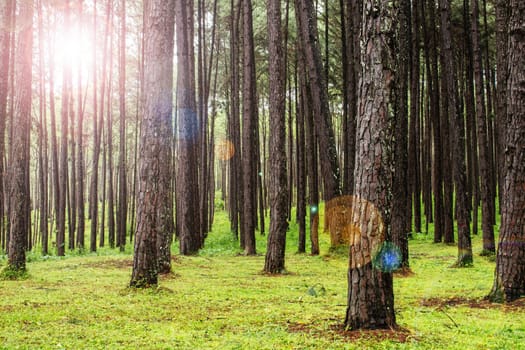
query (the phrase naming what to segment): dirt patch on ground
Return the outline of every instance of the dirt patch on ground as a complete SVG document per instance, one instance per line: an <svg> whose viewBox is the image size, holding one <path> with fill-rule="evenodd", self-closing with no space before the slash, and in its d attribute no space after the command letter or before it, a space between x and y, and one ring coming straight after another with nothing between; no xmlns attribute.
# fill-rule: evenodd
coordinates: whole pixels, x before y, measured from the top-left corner
<svg viewBox="0 0 525 350"><path fill-rule="evenodd" d="M292 333L306 333L319 338L328 339L341 338L347 341L357 341L362 340L378 342L389 340L404 343L408 341L413 337L410 331L407 329L400 327L394 329L378 330L347 330L343 324L339 323L335 323L326 329L319 329L319 324L297 323L288 323L288 331Z"/></svg>
<svg viewBox="0 0 525 350"><path fill-rule="evenodd" d="M133 265L133 260L106 260L104 261L97 261L84 264L82 264L83 267L98 268L113 269L117 268L118 269L128 269L132 267Z"/></svg>
<svg viewBox="0 0 525 350"><path fill-rule="evenodd" d="M420 301L420 306L442 308L447 307L464 306L472 308L483 309L496 309L503 308L507 310L516 310L523 311L525 308L525 297L512 302L502 304L498 303L494 303L484 298L468 298L460 297L454 296L456 297L444 298L427 298Z"/></svg>

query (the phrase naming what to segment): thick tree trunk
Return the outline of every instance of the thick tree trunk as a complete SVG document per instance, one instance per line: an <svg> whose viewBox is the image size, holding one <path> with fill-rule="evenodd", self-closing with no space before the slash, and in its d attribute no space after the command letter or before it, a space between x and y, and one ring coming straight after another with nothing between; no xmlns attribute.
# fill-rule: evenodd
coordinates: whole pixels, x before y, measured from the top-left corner
<svg viewBox="0 0 525 350"><path fill-rule="evenodd" d="M500 233L497 256L494 283L490 296L493 301L512 301L525 294L525 187L525 89L525 57L523 53L525 49L525 24L523 20L525 16L525 2L518 0L511 0L509 4L507 61L508 79L506 90L507 126L505 144L505 174L504 193Z"/></svg>
<svg viewBox="0 0 525 350"><path fill-rule="evenodd" d="M29 175L29 143L31 124L31 108L32 60L32 35L33 1L29 0L21 3L17 19L25 24L18 34L18 41L15 55L17 70L15 84L17 88L15 99L15 111L17 119L17 126L13 128L12 149L9 174L10 180L9 192L10 210L10 231L7 269L18 272L26 271L25 250L28 234L28 214L27 210L30 200L30 191L26 180Z"/></svg>
<svg viewBox="0 0 525 350"><path fill-rule="evenodd" d="M369 44L361 49L362 66L358 109L357 130L358 149L356 155L355 181L354 192L357 199L354 204L352 214L352 225L358 229L351 242L348 276L348 304L344 326L354 329L392 328L396 326L392 277L390 268L381 263L388 246L385 241L390 239L391 180L392 150L388 148L393 139L392 118L389 110L395 78L394 63L394 48L386 45L394 42L394 17L392 2L379 3L369 0L364 2L364 9L361 41ZM376 249L379 251L375 257L371 256Z"/></svg>
<svg viewBox="0 0 525 350"><path fill-rule="evenodd" d="M265 272L274 274L283 272L285 268L285 258L286 232L288 227L287 216L287 207L288 203L287 190L286 154L284 150L286 143L285 98L285 80L284 53L282 45L282 33L280 0L270 0L268 4L268 13L267 17L269 45L269 54L272 58L269 63L269 72L270 102L269 106L270 128L269 163L270 167L269 180L270 212L270 227L264 268Z"/></svg>
<svg viewBox="0 0 525 350"><path fill-rule="evenodd" d="M164 202L167 183L163 177L163 169L169 166L164 156L170 149L171 143L166 144L164 137L164 126L170 123L172 112L173 58L175 5L173 0L152 0L146 2L144 7L145 25L145 40L144 85L145 95L141 134L141 140L139 162L139 187L137 213L137 227L135 243L133 270L130 285L134 287L145 287L157 284L159 263L158 258L158 243L159 231L164 227L158 226L164 212L163 208L172 204Z"/></svg>

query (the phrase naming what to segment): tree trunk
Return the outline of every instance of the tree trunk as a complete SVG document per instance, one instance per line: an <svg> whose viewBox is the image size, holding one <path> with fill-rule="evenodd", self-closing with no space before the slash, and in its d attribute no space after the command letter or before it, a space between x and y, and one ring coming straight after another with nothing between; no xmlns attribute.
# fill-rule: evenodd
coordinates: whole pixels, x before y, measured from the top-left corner
<svg viewBox="0 0 525 350"><path fill-rule="evenodd" d="M498 197L501 212L502 204L502 200L505 195L503 191L504 187L505 163L504 165L505 155L504 150L505 136L505 130L507 126L506 117L506 86L508 77L507 68L507 49L508 35L507 31L508 9L508 0L498 0L496 4L496 45L497 67L496 114L496 137L497 157L496 155L498 174Z"/></svg>
<svg viewBox="0 0 525 350"><path fill-rule="evenodd" d="M297 184L297 219L299 228L298 239L298 253L306 253L306 185L307 177L306 166L305 131L304 100L301 95L296 102L296 128L297 136L296 140L297 160L297 174L296 178ZM299 96L299 91L300 87L298 83L298 76L299 72L298 61L296 58L294 75L295 83L295 96Z"/></svg>
<svg viewBox="0 0 525 350"><path fill-rule="evenodd" d="M256 182L256 168L255 147L258 147L255 143L256 137L255 133L257 120L257 100L254 49L253 32L252 9L251 0L243 0L243 31L244 35L243 48L243 103L242 146L243 192L242 229L241 233L245 240L245 245L244 249L246 255L256 255L255 228L254 216L255 204L253 201L253 195L257 189Z"/></svg>
<svg viewBox="0 0 525 350"><path fill-rule="evenodd" d="M417 2L413 2L412 7L412 28L411 41L412 43L410 68L411 66L410 79L410 116L409 127L408 176L410 195L412 198L413 207L414 219L414 228L415 232L422 232L421 217L421 193L420 170L420 134L420 86L419 82L420 76L420 41L419 12Z"/></svg>
<svg viewBox="0 0 525 350"><path fill-rule="evenodd" d="M315 20L315 14L312 0L295 0L296 18L298 26L300 40L302 44L308 75L308 80L311 92L312 100L313 113L315 120L317 139L319 146L322 176L324 185L324 196L326 201L341 195L339 168L334 133L330 114L326 82L323 71L323 66L319 47L315 39L317 36L317 26Z"/></svg>
<svg viewBox="0 0 525 350"><path fill-rule="evenodd" d="M348 304L345 322L345 326L352 329L392 328L396 326L392 277L391 270L381 262L385 260L381 253L389 254L385 241L390 240L391 177L390 170L393 155L388 145L393 141L392 118L389 109L395 77L394 66L394 48L386 45L394 42L394 24L395 18L391 2L380 3L368 0L364 2L364 9L361 41L369 44L361 49L362 67L358 108L357 131L358 149L356 155L355 182L354 192L356 197L352 213L352 223L358 230L351 243L348 277ZM372 252L378 248L378 254L372 258Z"/></svg>
<svg viewBox="0 0 525 350"><path fill-rule="evenodd" d="M159 222L164 212L162 208L172 204L165 203L163 193L167 191L163 176L163 169L169 166L164 156L172 145L164 142L164 127L171 118L172 110L172 92L174 27L175 8L174 1L152 0L145 2L144 9L145 27L144 88L145 92L144 107L144 114L142 118L141 140L139 160L139 187L137 211L137 226L135 242L133 270L130 285L134 287L145 287L157 284L159 263L158 258L157 240L159 236Z"/></svg>
<svg viewBox="0 0 525 350"><path fill-rule="evenodd" d="M194 71L191 67L193 64L193 41L189 41L189 33L193 31L193 22L188 23L187 18L188 17L186 4L176 0L177 46L177 115L178 119L177 126L177 133L178 171L176 185L176 191L178 195L177 208L177 215L180 244L180 253L185 255L194 254L201 248L200 220L198 195L199 191L196 160L197 158L199 133L197 125L196 105L194 79Z"/></svg>
<svg viewBox="0 0 525 350"><path fill-rule="evenodd" d="M411 216L410 213L408 182L408 81L410 50L410 0L401 0L399 3L398 18L398 22L396 30L398 47L397 46L396 65L397 73L395 77L395 100L394 104L395 122L394 171L392 190L391 225L392 223L392 241L401 250L401 268L409 268L408 243L408 233L407 228L409 225Z"/></svg>
<svg viewBox="0 0 525 350"><path fill-rule="evenodd" d="M27 210L30 200L30 191L26 180L29 175L29 143L31 124L31 102L32 66L32 41L33 2L29 0L21 3L17 19L25 24L18 34L18 41L15 52L17 71L15 83L18 91L14 97L17 126L13 127L12 150L12 157L10 161L10 170L9 174L10 180L9 192L10 208L10 227L8 257L8 264L7 269L17 273L22 273L26 270L25 251L28 234L28 224Z"/></svg>
<svg viewBox="0 0 525 350"><path fill-rule="evenodd" d="M487 252L495 252L494 230L493 230L491 213L493 212L493 198L491 192L492 185L491 181L490 155L488 145L486 113L484 94L483 73L482 68L480 42L480 37L478 21L479 15L478 0L472 0L472 5L471 22L474 65L475 94L476 104L477 133L479 157L480 190L482 207L483 250Z"/></svg>
<svg viewBox="0 0 525 350"><path fill-rule="evenodd" d="M6 236L4 228L5 204L5 198L6 198L4 186L5 171L4 167L5 151L5 135L7 116L7 106L8 88L9 70L13 68L9 65L11 32L2 28L10 28L12 19L11 15L14 4L14 0L2 1L0 5L0 29L0 161L0 231L1 249L6 248Z"/></svg>
<svg viewBox="0 0 525 350"><path fill-rule="evenodd" d="M508 40L507 59L508 79L506 90L507 126L505 144L505 174L504 193L500 233L497 256L494 283L492 290L489 296L492 300L509 302L517 299L525 294L525 193L524 189L525 179L525 120L525 92L523 88L525 84L525 58L523 54L525 47L524 32L525 34L525 2L517 0L512 0L508 3Z"/></svg>
<svg viewBox="0 0 525 350"><path fill-rule="evenodd" d="M452 125L453 163L453 170L456 200L456 212L458 236L458 260L456 264L459 267L472 265L473 259L470 232L468 202L467 183L467 178L465 162L465 132L464 117L463 113L457 110L457 105L456 100L458 95L456 86L455 59L452 48L451 21L451 15L450 4L448 0L440 0L441 20L441 28L443 60L443 76L446 83L446 87L447 113Z"/></svg>
<svg viewBox="0 0 525 350"><path fill-rule="evenodd" d="M272 58L269 63L269 96L270 102L269 106L270 128L269 162L270 166L269 183L270 209L270 228L264 270L265 272L274 274L283 272L285 268L285 258L286 232L288 227L287 216L287 176L285 147L286 143L285 100L285 80L284 53L282 45L282 33L280 0L271 0L268 4L267 25L268 23L269 54Z"/></svg>
<svg viewBox="0 0 525 350"><path fill-rule="evenodd" d="M119 134L120 138L119 145L119 191L117 225L117 244L122 252L124 251L126 242L127 222L127 208L128 204L127 195L127 183L126 160L126 106L125 101L126 85L125 86L126 73L126 2L123 0L120 3L120 25L119 58L119 107L120 117Z"/></svg>
<svg viewBox="0 0 525 350"><path fill-rule="evenodd" d="M84 139L83 135L84 129L84 107L82 95L82 78L80 72L78 75L78 95L77 132L76 136L77 146L77 182L76 186L77 198L77 210L78 220L77 224L78 228L77 237L77 246L80 251L83 251L85 246L85 194L84 196L85 180L84 153ZM83 0L79 4L79 15L82 15L82 8Z"/></svg>
<svg viewBox="0 0 525 350"><path fill-rule="evenodd" d="M65 256L65 241L66 219L67 182L68 176L68 160L69 110L70 88L69 84L71 73L71 66L66 63L63 67L62 98L61 105L61 143L60 154L59 177L59 196L57 212L57 226L58 230L56 239L57 251L58 256ZM67 0L65 4L65 26L70 25L70 17L69 0Z"/></svg>

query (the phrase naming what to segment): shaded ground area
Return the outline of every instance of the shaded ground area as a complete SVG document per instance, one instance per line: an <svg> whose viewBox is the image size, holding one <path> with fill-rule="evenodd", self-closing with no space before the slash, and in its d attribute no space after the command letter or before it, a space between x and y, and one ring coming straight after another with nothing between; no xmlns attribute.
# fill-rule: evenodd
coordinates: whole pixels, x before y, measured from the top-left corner
<svg viewBox="0 0 525 350"><path fill-rule="evenodd" d="M319 325L315 323L288 323L288 331L292 333L304 333L322 339L338 338L345 341L352 342L361 341L382 342L387 340L399 343L405 343L408 341L416 339L408 329L401 327L397 327L396 329L358 330L354 331L345 329L344 325L340 323L334 323L338 320L331 320L333 324L325 329L318 329Z"/></svg>
<svg viewBox="0 0 525 350"><path fill-rule="evenodd" d="M468 298L455 296L448 298L425 298L420 301L420 306L431 307L435 307L439 309L446 307L464 306L472 308L483 309L502 309L518 311L522 311L525 307L525 298L522 298L510 303L503 303L503 304L491 302L485 298Z"/></svg>

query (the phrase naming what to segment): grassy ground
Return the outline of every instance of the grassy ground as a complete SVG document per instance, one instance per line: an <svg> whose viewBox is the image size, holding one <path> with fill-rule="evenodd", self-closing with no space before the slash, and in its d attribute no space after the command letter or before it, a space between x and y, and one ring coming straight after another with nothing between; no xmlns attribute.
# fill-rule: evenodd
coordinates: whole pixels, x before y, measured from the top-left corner
<svg viewBox="0 0 525 350"><path fill-rule="evenodd" d="M141 291L128 289L132 259L129 247L125 253L101 249L98 254L71 255L64 258L29 256L29 277L21 281L0 281L0 349L362 349L525 349L525 309L523 300L511 305L491 304L482 300L491 288L495 262L476 256L474 267L462 269L450 268L457 254L455 246L433 245L431 236L419 234L410 242L412 275L394 278L397 320L402 330L394 332L346 332L341 329L345 311L347 258L342 254L328 253L328 235L322 235L321 256L296 255L296 227L292 224L287 252L288 274L278 277L271 277L261 274L265 256L247 257L238 255L237 243L231 239L224 214L219 213L215 227L201 253L193 257L173 256L173 275L162 277L158 289ZM258 237L259 251L264 252L265 238ZM475 252L481 251L480 238L474 237ZM0 262L0 269L6 264L5 257Z"/></svg>

